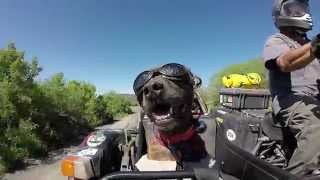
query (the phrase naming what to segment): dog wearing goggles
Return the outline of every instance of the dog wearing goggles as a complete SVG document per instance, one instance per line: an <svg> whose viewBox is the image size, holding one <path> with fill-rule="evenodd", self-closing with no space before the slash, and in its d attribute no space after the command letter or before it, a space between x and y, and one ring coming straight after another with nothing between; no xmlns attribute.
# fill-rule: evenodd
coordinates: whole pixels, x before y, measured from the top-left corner
<svg viewBox="0 0 320 180"><path fill-rule="evenodd" d="M133 88L139 103L143 110L144 114L148 117L150 126L144 126L146 131L148 148L147 156L149 160L168 161L189 161L198 160L205 157L207 154L202 140L196 132L196 121L192 115L192 108L194 97L194 90L197 84L201 83L200 78L196 78L189 69L182 65L174 63L170 63L157 68L151 69L143 72L138 75L134 82Z"/></svg>

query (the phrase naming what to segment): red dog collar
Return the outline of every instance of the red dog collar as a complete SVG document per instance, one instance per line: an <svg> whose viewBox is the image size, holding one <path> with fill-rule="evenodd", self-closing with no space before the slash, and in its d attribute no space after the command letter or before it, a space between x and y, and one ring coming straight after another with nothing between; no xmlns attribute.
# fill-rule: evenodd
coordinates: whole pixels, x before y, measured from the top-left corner
<svg viewBox="0 0 320 180"><path fill-rule="evenodd" d="M161 144L166 145L170 145L185 141L191 139L196 132L195 128L193 126L186 131L186 132L178 134L170 135L169 135L159 132L157 137Z"/></svg>

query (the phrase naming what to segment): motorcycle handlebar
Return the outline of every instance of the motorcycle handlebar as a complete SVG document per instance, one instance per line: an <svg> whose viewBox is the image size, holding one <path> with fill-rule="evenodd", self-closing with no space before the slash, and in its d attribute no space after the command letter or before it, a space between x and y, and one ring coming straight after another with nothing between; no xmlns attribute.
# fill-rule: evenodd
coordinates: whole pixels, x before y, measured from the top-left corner
<svg viewBox="0 0 320 180"><path fill-rule="evenodd" d="M108 180L127 179L132 179L130 180L139 179L149 180L154 179L170 179L185 178L189 178L196 179L195 173L192 171L154 171L142 172L136 171L138 172L117 172L109 174L103 177L101 180Z"/></svg>
<svg viewBox="0 0 320 180"><path fill-rule="evenodd" d="M219 180L219 174L217 169L215 168L194 168L196 169L185 171L187 170L181 171L144 171L146 172L138 171L134 171L128 172L130 171L124 171L112 173L105 176L100 180L107 180L126 179L132 179L130 180L139 179L147 180L156 179L179 179L188 178L196 180L197 178L202 179Z"/></svg>

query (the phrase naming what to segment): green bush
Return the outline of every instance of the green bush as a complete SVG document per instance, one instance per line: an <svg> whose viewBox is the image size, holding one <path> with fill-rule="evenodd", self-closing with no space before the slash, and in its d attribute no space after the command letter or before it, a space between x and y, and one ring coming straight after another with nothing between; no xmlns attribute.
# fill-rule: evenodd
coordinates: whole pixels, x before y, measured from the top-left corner
<svg viewBox="0 0 320 180"><path fill-rule="evenodd" d="M31 62L24 59L24 53L16 50L15 45L11 43L4 49L0 49L0 174L7 170L13 169L27 157L37 157L45 155L47 151L61 146L71 142L80 136L78 135L84 133L100 124L104 121L131 113L130 102L122 96L113 92L108 93L104 95L96 96L96 90L95 86L87 82L70 80L66 80L63 74L59 73L44 81L35 81L41 70L35 57Z"/></svg>
<svg viewBox="0 0 320 180"><path fill-rule="evenodd" d="M5 166L5 164L3 160L1 158L0 160L0 179L1 179L3 175L4 175L7 170Z"/></svg>
<svg viewBox="0 0 320 180"><path fill-rule="evenodd" d="M32 156L36 153L41 152L43 148L39 139L35 132L36 126L31 119L33 105L32 104L32 90L35 85L34 78L37 76L41 69L38 65L36 58L30 63L24 59L24 53L18 52L13 44L9 44L6 49L0 49L0 155L1 159L0 161L2 170L12 169L26 157Z"/></svg>
<svg viewBox="0 0 320 180"><path fill-rule="evenodd" d="M97 101L96 92L95 86L89 83L80 81L68 81L64 79L64 75L62 73L58 73L50 78L50 79L39 83L40 90L48 101L52 109L47 109L51 112L45 112L45 114L54 113L58 116L67 116L75 121L70 123L75 123L84 126L93 127L101 123L95 111L97 105Z"/></svg>
<svg viewBox="0 0 320 180"><path fill-rule="evenodd" d="M22 164L22 160L26 157L38 157L45 153L45 148L42 144L40 140L37 136L34 131L36 129L36 125L29 120L25 121L21 120L18 128L10 128L6 130L2 137L2 141L0 153L1 159L0 163L2 164L2 168L11 170L14 169L17 164Z"/></svg>
<svg viewBox="0 0 320 180"><path fill-rule="evenodd" d="M130 101L124 97L112 91L108 93L103 95L104 102L106 103L106 108L108 113L113 117L119 117L132 113Z"/></svg>
<svg viewBox="0 0 320 180"><path fill-rule="evenodd" d="M14 44L9 44L7 48L0 50L0 170L3 171L8 169L12 169L20 163L27 157L38 157L46 154L47 148L55 148L68 141L73 137L77 137L82 128L88 129L100 123L95 112L96 100L95 87L89 83L74 81L66 81L61 73L54 76L48 80L36 83L35 79L41 70L35 57L30 63L24 59L24 53L16 50Z"/></svg>

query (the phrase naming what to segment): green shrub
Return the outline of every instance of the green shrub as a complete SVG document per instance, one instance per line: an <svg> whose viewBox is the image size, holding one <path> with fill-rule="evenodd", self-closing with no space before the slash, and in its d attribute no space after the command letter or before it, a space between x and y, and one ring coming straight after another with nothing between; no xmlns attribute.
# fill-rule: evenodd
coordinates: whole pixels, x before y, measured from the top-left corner
<svg viewBox="0 0 320 180"><path fill-rule="evenodd" d="M103 94L104 100L104 101L106 104L106 108L108 113L113 117L119 117L132 113L130 101L122 96L112 91L108 93L104 95Z"/></svg>
<svg viewBox="0 0 320 180"><path fill-rule="evenodd" d="M124 97L113 92L108 93L102 96L96 96L96 90L95 86L87 82L82 81L66 80L63 74L59 73L44 81L35 81L41 70L35 57L31 62L24 59L24 53L16 50L15 45L11 43L4 49L0 49L0 176L3 171L14 169L24 158L33 157L38 157L46 154L46 150L51 150L71 142L80 136L78 135L85 132L107 120L117 116L122 116L131 113L130 102Z"/></svg>
<svg viewBox="0 0 320 180"><path fill-rule="evenodd" d="M3 175L4 175L7 170L5 166L5 164L3 160L1 158L0 160L0 179L1 179Z"/></svg>
<svg viewBox="0 0 320 180"><path fill-rule="evenodd" d="M32 90L35 85L34 78L37 76L41 69L38 65L36 58L30 63L24 59L24 52L18 52L13 44L9 44L6 49L0 49L0 155L1 159L0 161L2 170L13 169L18 164L22 162L23 158L32 156L42 151L42 146L40 141L35 132L36 124L32 122L31 116L33 107L32 102Z"/></svg>
<svg viewBox="0 0 320 180"><path fill-rule="evenodd" d="M19 126L16 128L9 129L4 133L3 140L1 145L2 147L0 151L0 156L2 157L1 161L0 161L4 169L13 169L18 164L22 162L25 157L37 157L41 156L45 153L45 149L40 140L36 135L34 131L36 127L30 120L25 121L21 119Z"/></svg>

